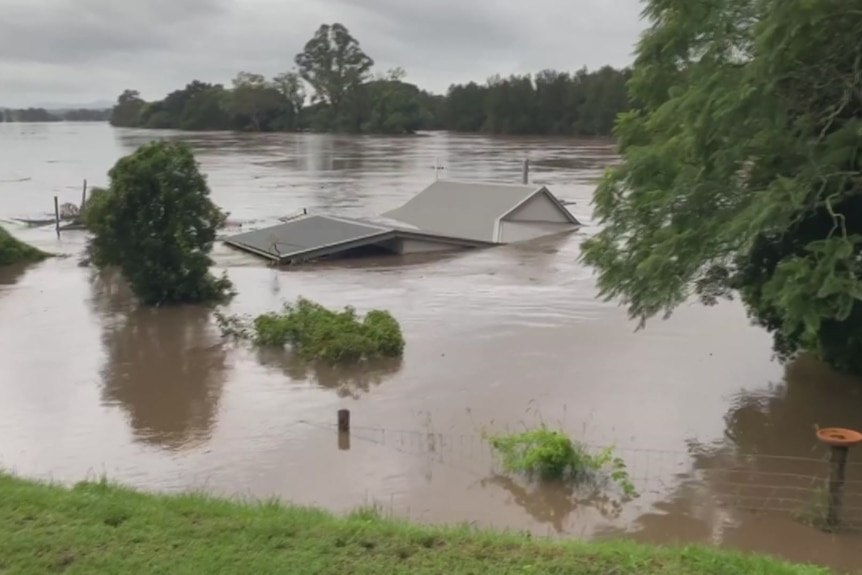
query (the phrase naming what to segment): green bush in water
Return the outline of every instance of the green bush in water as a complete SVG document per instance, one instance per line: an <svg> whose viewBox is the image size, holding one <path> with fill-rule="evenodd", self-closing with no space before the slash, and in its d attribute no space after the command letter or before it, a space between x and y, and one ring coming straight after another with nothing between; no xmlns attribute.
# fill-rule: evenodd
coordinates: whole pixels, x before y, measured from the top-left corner
<svg viewBox="0 0 862 575"><path fill-rule="evenodd" d="M38 262L50 257L50 254L44 252L17 239L6 230L0 226L0 265L7 265Z"/></svg>
<svg viewBox="0 0 862 575"><path fill-rule="evenodd" d="M236 316L229 317L216 315L223 334L244 338L259 346L280 347L290 345L299 356L308 361L320 361L332 364L347 363L380 358L400 357L403 353L405 342L398 322L388 311L372 310L361 319L353 307L346 307L340 311L334 311L301 296L295 303L285 305L283 310L260 315L250 321Z"/></svg>
<svg viewBox="0 0 862 575"><path fill-rule="evenodd" d="M537 476L541 481L555 481L576 484L596 484L608 479L619 487L627 498L636 497L637 491L629 476L625 462L620 458L615 456L612 448L606 448L596 453L592 453L583 445L574 441L562 432L549 429L543 425L538 428L518 433L498 435L485 435L491 446L501 456L503 468L506 472L526 475L529 479Z"/></svg>

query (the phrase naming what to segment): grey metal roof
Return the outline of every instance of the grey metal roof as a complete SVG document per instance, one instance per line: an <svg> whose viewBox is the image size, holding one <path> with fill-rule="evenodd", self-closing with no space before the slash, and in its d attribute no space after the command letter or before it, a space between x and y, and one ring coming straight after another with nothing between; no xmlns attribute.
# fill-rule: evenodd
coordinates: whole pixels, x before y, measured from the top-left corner
<svg viewBox="0 0 862 575"><path fill-rule="evenodd" d="M324 248L378 237L392 232L392 229L359 222L319 215L297 217L278 225L239 234L226 238L224 243L278 261L289 260L293 256L314 249Z"/></svg>
<svg viewBox="0 0 862 575"><path fill-rule="evenodd" d="M316 259L394 238L413 238L467 248L491 245L486 242L435 234L402 226L391 226L369 221L322 215L303 215L289 219L281 224L228 237L223 240L225 244L282 263L292 263Z"/></svg>
<svg viewBox="0 0 862 575"><path fill-rule="evenodd" d="M498 220L533 195L543 190L544 186L502 183L479 183L438 180L400 207L382 214L385 217L407 223L423 231L487 242L495 242L496 224Z"/></svg>

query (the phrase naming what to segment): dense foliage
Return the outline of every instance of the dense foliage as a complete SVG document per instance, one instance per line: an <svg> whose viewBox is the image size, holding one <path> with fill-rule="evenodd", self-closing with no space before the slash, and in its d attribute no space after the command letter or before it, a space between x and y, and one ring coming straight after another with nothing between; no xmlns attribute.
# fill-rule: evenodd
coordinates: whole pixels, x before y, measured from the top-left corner
<svg viewBox="0 0 862 575"><path fill-rule="evenodd" d="M110 109L103 110L87 109L49 110L42 108L8 109L0 108L0 122L17 122L21 123L52 122L68 121L73 122L108 121L112 112Z"/></svg>
<svg viewBox="0 0 862 575"><path fill-rule="evenodd" d="M630 87L639 108L621 116L617 130L624 163L610 171L595 196L596 214L604 230L585 244L584 260L598 269L601 292L606 297L620 299L641 322L658 313L667 313L694 294L707 304L738 292L755 322L773 332L776 350L783 359L807 349L843 371L862 372L862 287L860 277L862 233L862 179L860 173L862 134L862 58L858 39L862 33L862 13L830 0L786 1L717 0L712 3L650 0L645 11L653 23L639 44Z"/></svg>
<svg viewBox="0 0 862 575"><path fill-rule="evenodd" d="M17 239L1 226L0 228L0 266L25 263L33 263L46 259L50 255Z"/></svg>
<svg viewBox="0 0 862 575"><path fill-rule="evenodd" d="M398 321L386 311L372 310L360 319L354 308L348 307L341 311L330 310L319 304L300 297L294 304L285 304L283 311L263 314L253 319L236 316L217 315L220 327L225 335L248 339L258 346L279 347L290 345L296 354L308 361L319 361L330 364L342 364L374 359L400 357L403 353L405 343Z"/></svg>
<svg viewBox="0 0 862 575"><path fill-rule="evenodd" d="M178 142L154 142L141 147L131 155L121 158L109 172L110 184L107 189L94 189L84 210L84 221L92 236L88 249L93 263L99 268L114 267L119 269L140 301L146 305L200 302L218 300L230 294L230 284L225 277L215 278L210 273L211 260L209 256L219 229L226 217L212 201L206 180L188 146Z"/></svg>
<svg viewBox="0 0 862 575"><path fill-rule="evenodd" d="M459 131L510 134L608 135L617 114L629 107L625 86L629 71L606 67L594 72L581 71L571 74L547 70L531 75L492 78L485 84L452 85L445 96L434 95L404 81L405 73L399 68L373 76L373 62L343 24L322 25L295 58L296 69L267 80L263 75L241 72L230 87L196 80L158 101L145 102L137 91L127 89L119 97L110 120L114 126L191 130L283 131L307 130L397 134L440 129Z"/></svg>

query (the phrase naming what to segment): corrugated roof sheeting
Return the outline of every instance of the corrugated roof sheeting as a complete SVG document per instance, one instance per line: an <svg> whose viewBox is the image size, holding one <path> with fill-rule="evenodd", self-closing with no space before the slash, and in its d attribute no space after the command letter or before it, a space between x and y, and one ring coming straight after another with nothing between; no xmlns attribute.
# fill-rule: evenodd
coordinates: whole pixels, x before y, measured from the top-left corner
<svg viewBox="0 0 862 575"><path fill-rule="evenodd" d="M495 242L495 224L497 219L540 190L543 186L499 183L469 183L444 180L438 180L399 208L386 212L383 216L407 223L427 233L432 232L450 236L489 242Z"/></svg>
<svg viewBox="0 0 862 575"><path fill-rule="evenodd" d="M280 260L312 249L333 246L385 234L393 230L382 227L318 215L294 218L285 223L232 236L224 240L227 244L262 255L268 255L273 259Z"/></svg>

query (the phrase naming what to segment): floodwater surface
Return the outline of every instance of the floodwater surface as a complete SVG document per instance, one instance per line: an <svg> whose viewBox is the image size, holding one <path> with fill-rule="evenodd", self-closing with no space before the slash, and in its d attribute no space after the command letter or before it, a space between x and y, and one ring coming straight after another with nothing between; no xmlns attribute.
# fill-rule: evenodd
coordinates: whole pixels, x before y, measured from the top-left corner
<svg viewBox="0 0 862 575"><path fill-rule="evenodd" d="M388 258L278 270L219 245L214 259L239 288L230 313L262 313L303 295L329 306L388 309L400 320L408 343L403 361L369 365L361 371L308 366L286 353L256 352L222 341L210 315L201 308L138 309L117 277L97 277L77 262L85 241L80 233L8 226L18 236L53 252L72 255L33 266L0 269L0 466L28 476L72 482L98 473L143 489L170 491L200 488L227 495L277 496L342 512L370 502L419 521L475 523L557 536L624 537L665 543L697 541L737 547L848 569L862 567L862 539L852 534L826 535L807 525L805 517L819 514L827 450L815 441L814 426L862 427L862 385L804 358L786 367L772 360L769 334L751 326L738 303L684 306L668 321L655 320L638 333L622 308L597 300L592 272L578 263L579 244L592 233L589 202L597 177L616 159L611 142L536 138L512 139L436 134L400 138L293 135L184 134L113 129L104 124L0 125L0 219L44 217L59 202L79 202L82 180L102 186L114 161L152 138L183 138L193 146L209 179L215 201L229 212L232 225L250 230L302 210L362 217L393 209L438 177L518 182L523 158L531 158L533 182L547 185L587 225L572 235L437 258ZM562 428L593 447L615 445L641 497L624 503L607 493L530 485L501 474L480 435L541 424ZM844 516L862 520L862 453L851 454ZM334 433L337 409L350 408L354 430L347 446Z"/></svg>

